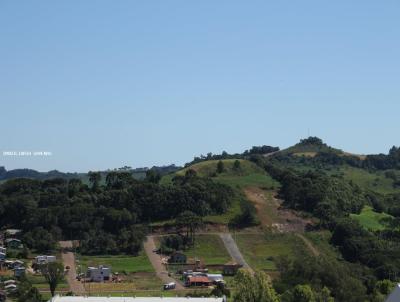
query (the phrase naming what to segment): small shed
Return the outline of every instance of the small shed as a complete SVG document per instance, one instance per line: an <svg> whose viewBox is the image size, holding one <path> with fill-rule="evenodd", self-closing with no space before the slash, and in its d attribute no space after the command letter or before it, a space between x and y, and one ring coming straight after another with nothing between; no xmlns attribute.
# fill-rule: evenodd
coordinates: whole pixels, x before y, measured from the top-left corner
<svg viewBox="0 0 400 302"><path fill-rule="evenodd" d="M170 263L175 263L186 264L187 262L187 256L183 253L181 251L177 251L172 254L171 255L168 261Z"/></svg>
<svg viewBox="0 0 400 302"><path fill-rule="evenodd" d="M111 279L111 268L104 266L101 265L97 267L88 267L87 276L92 282L100 282L107 281Z"/></svg>
<svg viewBox="0 0 400 302"><path fill-rule="evenodd" d="M5 240L6 246L9 248L15 249L19 249L23 247L22 244L21 240L14 238L9 238Z"/></svg>
<svg viewBox="0 0 400 302"><path fill-rule="evenodd" d="M238 264L234 262L229 262L223 266L223 275L232 276L236 274L241 267L242 269L242 265Z"/></svg>
<svg viewBox="0 0 400 302"><path fill-rule="evenodd" d="M221 274L207 274L208 279L213 282L219 282L223 281L223 275Z"/></svg>
<svg viewBox="0 0 400 302"><path fill-rule="evenodd" d="M3 282L5 286L12 284L15 284L17 282L15 280L9 279L11 280L7 280Z"/></svg>
<svg viewBox="0 0 400 302"><path fill-rule="evenodd" d="M13 291L17 290L17 285L13 284L11 284L6 286L5 285L4 289L9 292L13 292Z"/></svg>
<svg viewBox="0 0 400 302"><path fill-rule="evenodd" d="M6 229L5 232L5 236L8 238L14 238L19 235L22 231L23 230L17 229Z"/></svg>
<svg viewBox="0 0 400 302"><path fill-rule="evenodd" d="M26 271L25 267L21 266L19 267L14 268L14 276L16 277L20 277L25 275L25 269Z"/></svg>
<svg viewBox="0 0 400 302"><path fill-rule="evenodd" d="M49 263L57 261L56 260L56 256L50 255L40 255L35 257L34 262L36 264L45 264Z"/></svg>

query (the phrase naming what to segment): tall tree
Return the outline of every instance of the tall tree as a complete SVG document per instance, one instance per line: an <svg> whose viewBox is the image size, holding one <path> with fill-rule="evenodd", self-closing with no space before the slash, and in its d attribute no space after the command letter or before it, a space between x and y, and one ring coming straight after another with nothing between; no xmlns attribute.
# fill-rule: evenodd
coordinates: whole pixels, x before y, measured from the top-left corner
<svg viewBox="0 0 400 302"><path fill-rule="evenodd" d="M262 272L257 272L253 275L247 270L240 269L235 278L235 292L233 298L233 302L279 302L279 298L272 286L269 276Z"/></svg>
<svg viewBox="0 0 400 302"><path fill-rule="evenodd" d="M219 174L223 172L224 172L224 165L223 161L219 160L221 161L218 161L217 166L217 173Z"/></svg>
<svg viewBox="0 0 400 302"><path fill-rule="evenodd" d="M92 189L95 193L98 190L101 179L101 175L100 172L97 172L89 171L88 176L89 176L89 180L92 185Z"/></svg>
<svg viewBox="0 0 400 302"><path fill-rule="evenodd" d="M185 229L186 227L186 235L190 242L194 244L195 238L195 233L197 229L201 226L202 222L202 218L190 211L185 211L178 215L176 219L176 225L180 228L184 227Z"/></svg>
<svg viewBox="0 0 400 302"><path fill-rule="evenodd" d="M54 296L55 292L56 289L59 283L63 279L65 275L64 270L64 268L62 264L57 262L51 262L53 263L44 264L40 269L41 272L44 277L49 285L49 288L52 296Z"/></svg>

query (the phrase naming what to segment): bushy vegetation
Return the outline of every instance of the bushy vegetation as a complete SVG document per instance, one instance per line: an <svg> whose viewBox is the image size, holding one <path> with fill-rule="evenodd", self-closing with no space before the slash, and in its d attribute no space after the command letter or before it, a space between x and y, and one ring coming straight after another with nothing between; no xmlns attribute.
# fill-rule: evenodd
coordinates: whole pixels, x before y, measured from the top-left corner
<svg viewBox="0 0 400 302"><path fill-rule="evenodd" d="M29 247L41 252L45 252L54 248L56 241L60 239L81 239L81 252L91 254L110 254L122 252L136 255L140 250L145 233L144 225L153 221L168 219L176 217L184 211L191 211L200 217L211 214L222 214L228 209L233 193L229 187L189 173L183 176L176 176L171 185L167 186L148 181L137 181L128 173L112 172L107 175L105 185L101 185L101 178L99 174L95 173L90 174L91 183L90 187L75 179L70 180L56 179L43 181L27 179L10 180L0 186L0 225L21 229L25 232L24 241Z"/></svg>

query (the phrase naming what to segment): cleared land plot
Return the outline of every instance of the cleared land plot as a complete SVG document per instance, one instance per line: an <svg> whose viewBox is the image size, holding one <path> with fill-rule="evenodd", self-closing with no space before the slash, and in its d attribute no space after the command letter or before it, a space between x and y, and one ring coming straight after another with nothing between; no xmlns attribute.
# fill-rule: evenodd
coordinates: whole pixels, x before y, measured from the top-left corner
<svg viewBox="0 0 400 302"><path fill-rule="evenodd" d="M83 256L79 257L79 263L83 272L86 271L88 266L94 266L103 265L111 267L113 273L117 272L121 273L122 272L130 273L139 272L154 272L153 268L145 253L142 250L138 256L122 255L110 255L100 256Z"/></svg>
<svg viewBox="0 0 400 302"><path fill-rule="evenodd" d="M183 251L184 254L190 259L190 258L194 259L196 257L202 261L207 265L214 264L224 264L232 260L229 254L226 250L224 245L220 237L216 234L200 234L196 235L195 246ZM160 237L155 238L156 246L159 247L160 243Z"/></svg>
<svg viewBox="0 0 400 302"><path fill-rule="evenodd" d="M364 228L372 231L381 230L385 229L386 227L382 220L386 218L392 218L394 217L390 215L385 213L379 213L374 211L372 207L368 206L365 206L360 214L352 214L350 215L352 218L357 220Z"/></svg>
<svg viewBox="0 0 400 302"><path fill-rule="evenodd" d="M253 269L264 270L276 270L276 266L275 262L277 257L282 256L287 256L290 258L294 258L296 254L303 253L309 253L303 241L294 234L287 233L281 234L274 234L270 233L266 234L240 234L240 233L233 236L240 250L247 262Z"/></svg>
<svg viewBox="0 0 400 302"><path fill-rule="evenodd" d="M155 273L133 273L127 276L124 276L124 281L120 283L104 282L106 283L97 283L93 282L89 283L85 283L85 288L86 292L94 293L115 292L126 292L139 290L143 291L148 290L160 290L162 286L161 280L157 277Z"/></svg>

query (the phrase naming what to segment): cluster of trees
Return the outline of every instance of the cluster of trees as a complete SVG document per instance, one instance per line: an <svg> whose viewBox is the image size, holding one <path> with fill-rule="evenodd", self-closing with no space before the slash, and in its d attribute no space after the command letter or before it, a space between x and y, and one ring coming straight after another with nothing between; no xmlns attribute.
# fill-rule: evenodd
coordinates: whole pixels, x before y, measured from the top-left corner
<svg viewBox="0 0 400 302"><path fill-rule="evenodd" d="M185 167L188 167L194 164L205 161L212 160L235 159L246 159L252 156L257 155L262 155L271 153L276 152L280 150L279 147L276 147L265 145L261 146L253 146L252 148L241 153L230 154L225 151L224 151L220 154L214 154L210 152L205 155L201 155L197 157L194 157L193 161L190 162L185 164Z"/></svg>
<svg viewBox="0 0 400 302"><path fill-rule="evenodd" d="M280 195L284 201L286 206L295 209L309 212L320 218L322 226L332 228L339 217L343 217L351 213L359 213L366 202L366 198L359 187L342 179L330 176L321 171L314 171L300 172L278 167L273 165L267 165L266 168L271 175L281 183Z"/></svg>
<svg viewBox="0 0 400 302"><path fill-rule="evenodd" d="M84 184L78 179L67 180L63 179L43 180L21 179L9 180L0 186L0 222L2 226L22 229L24 233L23 241L31 248L35 249L39 252L44 252L53 249L56 241L62 239L78 239L82 240L81 248L84 253L116 253L123 252L135 254L139 251L145 232L145 225L154 221L176 218L181 212L190 211L199 216L224 213L229 206L233 193L229 187L221 184L215 183L211 180L198 177L193 173L175 177L171 185L162 185L157 183L152 176L143 181L135 180L129 172L119 172L113 171L108 174L104 182L102 182L100 173L89 173L91 185Z"/></svg>
<svg viewBox="0 0 400 302"><path fill-rule="evenodd" d="M244 156L251 155L260 154L262 155L271 153L276 152L280 150L279 147L274 147L266 145L262 145L264 146L254 146L250 149L245 151L243 154Z"/></svg>
<svg viewBox="0 0 400 302"><path fill-rule="evenodd" d="M363 166L367 168L371 168L380 170L395 169L400 169L400 147L397 147L393 146L389 151L388 155L381 154L375 155L368 155L364 161L363 162Z"/></svg>
<svg viewBox="0 0 400 302"><path fill-rule="evenodd" d="M400 275L400 230L396 229L385 230L377 233L373 233L366 230L356 221L350 218L343 218L337 222L332 235L331 243L337 246L346 260L355 263L360 263L370 268L378 279L382 279L397 280Z"/></svg>
<svg viewBox="0 0 400 302"><path fill-rule="evenodd" d="M279 279L274 280L274 287L281 296L281 302L302 301L340 301L353 302L364 301L383 302L385 297L389 294L394 287L395 283L387 279L379 281L370 269L358 263L350 263L328 255L322 255L317 258L306 255L301 255L294 259L290 259L286 257L281 257L278 261L278 266L281 276ZM305 291L307 299L300 299L300 296L293 300L293 297L300 285Z"/></svg>

